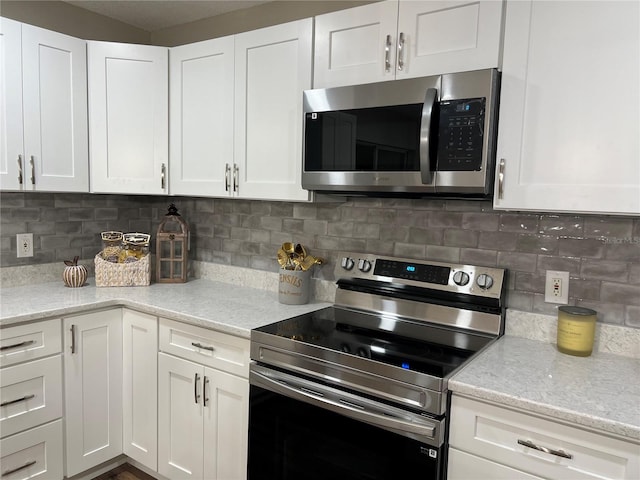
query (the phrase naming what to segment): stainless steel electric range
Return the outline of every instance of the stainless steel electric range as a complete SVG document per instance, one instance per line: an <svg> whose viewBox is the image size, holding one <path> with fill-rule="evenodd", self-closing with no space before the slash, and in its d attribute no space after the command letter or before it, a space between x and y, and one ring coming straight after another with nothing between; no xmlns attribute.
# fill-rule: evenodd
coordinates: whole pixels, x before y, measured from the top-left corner
<svg viewBox="0 0 640 480"><path fill-rule="evenodd" d="M251 333L249 479L396 479L420 470L424 479L444 479L446 467L448 379L475 355L503 334L506 273L504 269L347 253L343 253L335 269L337 288L334 306L255 329Z"/></svg>

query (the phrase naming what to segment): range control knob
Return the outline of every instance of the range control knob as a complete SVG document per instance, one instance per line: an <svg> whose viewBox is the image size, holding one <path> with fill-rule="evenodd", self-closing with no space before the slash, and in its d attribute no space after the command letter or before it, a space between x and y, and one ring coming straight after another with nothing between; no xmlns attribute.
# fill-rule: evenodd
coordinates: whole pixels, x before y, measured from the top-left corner
<svg viewBox="0 0 640 480"><path fill-rule="evenodd" d="M486 274L481 274L477 277L476 282L477 284L481 289L486 290L490 289L493 285L494 281L492 277L490 275Z"/></svg>
<svg viewBox="0 0 640 480"><path fill-rule="evenodd" d="M352 269L354 265L354 261L351 258L347 257L343 257L341 261L341 267L346 270L350 270Z"/></svg>
<svg viewBox="0 0 640 480"><path fill-rule="evenodd" d="M371 268L371 262L365 259L359 259L358 265L358 269L363 272L368 272Z"/></svg>
<svg viewBox="0 0 640 480"><path fill-rule="evenodd" d="M465 272L461 271L458 271L454 273L453 278L454 283L459 286L464 286L468 284L470 279L469 275Z"/></svg>

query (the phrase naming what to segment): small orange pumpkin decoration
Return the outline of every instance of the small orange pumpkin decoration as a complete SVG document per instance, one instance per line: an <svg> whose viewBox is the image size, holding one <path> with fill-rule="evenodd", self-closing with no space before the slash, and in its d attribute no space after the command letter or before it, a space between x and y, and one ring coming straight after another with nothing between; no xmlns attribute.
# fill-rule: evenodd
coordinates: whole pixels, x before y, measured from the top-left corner
<svg viewBox="0 0 640 480"><path fill-rule="evenodd" d="M75 256L73 260L65 260L64 262L66 266L63 273L63 280L66 286L71 287L81 287L85 284L87 277L88 273L86 267L82 265L78 265L79 256Z"/></svg>

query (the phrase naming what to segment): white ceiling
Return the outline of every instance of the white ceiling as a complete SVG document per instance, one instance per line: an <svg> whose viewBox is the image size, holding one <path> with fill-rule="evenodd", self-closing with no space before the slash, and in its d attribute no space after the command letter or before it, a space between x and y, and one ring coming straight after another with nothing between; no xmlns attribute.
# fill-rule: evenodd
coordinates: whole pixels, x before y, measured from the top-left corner
<svg viewBox="0 0 640 480"><path fill-rule="evenodd" d="M68 3L123 22L150 32L195 21L236 10L252 7L261 4L268 3L268 1L242 0L97 0L67 0Z"/></svg>

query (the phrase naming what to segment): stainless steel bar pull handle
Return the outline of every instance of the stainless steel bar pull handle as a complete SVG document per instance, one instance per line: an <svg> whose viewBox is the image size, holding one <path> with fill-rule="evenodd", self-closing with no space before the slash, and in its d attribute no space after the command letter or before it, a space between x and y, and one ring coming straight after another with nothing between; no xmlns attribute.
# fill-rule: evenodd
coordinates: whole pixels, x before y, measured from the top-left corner
<svg viewBox="0 0 640 480"><path fill-rule="evenodd" d="M75 354L76 352L76 345L75 341L76 333L76 327L75 325L71 325L71 330L70 328L71 334L71 354Z"/></svg>
<svg viewBox="0 0 640 480"><path fill-rule="evenodd" d="M228 193L230 186L230 174L231 170L229 165L227 162L225 165L225 191L227 191Z"/></svg>
<svg viewBox="0 0 640 480"><path fill-rule="evenodd" d="M386 37L385 48L385 71L388 72L391 70L390 57L390 51L392 43L391 39L391 35L387 35Z"/></svg>
<svg viewBox="0 0 640 480"><path fill-rule="evenodd" d="M15 468L2 472L1 476L3 477L8 476L19 471L27 468L37 463L35 460L24 464L16 468Z"/></svg>
<svg viewBox="0 0 640 480"><path fill-rule="evenodd" d="M29 400L35 397L35 395L34 394L30 394L14 400L7 401L0 403L0 407L2 407L18 403Z"/></svg>
<svg viewBox="0 0 640 480"><path fill-rule="evenodd" d="M35 185L35 160L34 156L32 156L30 157L31 177L31 184L34 185Z"/></svg>
<svg viewBox="0 0 640 480"><path fill-rule="evenodd" d="M238 191L239 183L239 168L236 163L235 165L234 163L233 170L233 192L237 192Z"/></svg>
<svg viewBox="0 0 640 480"><path fill-rule="evenodd" d="M202 345L201 343L197 342L192 342L191 345L197 348L212 351L214 351L214 347L210 346Z"/></svg>
<svg viewBox="0 0 640 480"><path fill-rule="evenodd" d="M504 191L504 178L505 160L501 159L499 163L498 176L498 197L499 199L503 199Z"/></svg>
<svg viewBox="0 0 640 480"><path fill-rule="evenodd" d="M23 170L22 155L18 155L18 160L17 158L18 166L18 179L19 185L22 185L23 183Z"/></svg>
<svg viewBox="0 0 640 480"><path fill-rule="evenodd" d="M400 32L398 39L398 63L397 61L399 71L402 71L404 67L404 55L405 37L403 32Z"/></svg>
<svg viewBox="0 0 640 480"><path fill-rule="evenodd" d="M196 404L199 403L200 394L198 392L198 384L200 380L199 376L196 372L194 379L194 400Z"/></svg>
<svg viewBox="0 0 640 480"><path fill-rule="evenodd" d="M207 395L208 386L209 382L209 378L206 376L204 376L203 387L203 406L207 406L207 401L208 403L209 399Z"/></svg>
<svg viewBox="0 0 640 480"><path fill-rule="evenodd" d="M572 459L573 455L565 452L562 450L557 450L537 445L530 441L526 440L518 439L517 443L526 447L534 449L549 454L561 457L563 458Z"/></svg>
<svg viewBox="0 0 640 480"><path fill-rule="evenodd" d="M2 351L10 349L17 348L30 345L36 342L33 340L27 340L29 341L24 341L14 344L4 346L0 347L0 351Z"/></svg>
<svg viewBox="0 0 640 480"><path fill-rule="evenodd" d="M428 88L425 94L425 98L423 106L421 118L419 151L420 161L420 170L422 183L428 185L432 182L431 159L430 155L432 146L431 140L432 130L431 132L432 115L437 98L437 90L434 88Z"/></svg>
<svg viewBox="0 0 640 480"><path fill-rule="evenodd" d="M166 180L166 165L163 163L161 167L161 189L164 190L165 188Z"/></svg>

